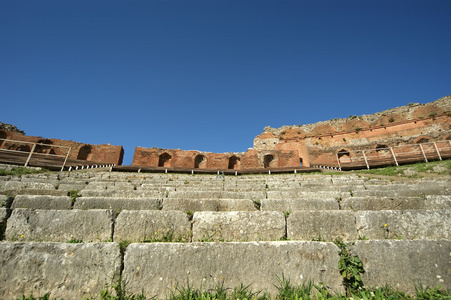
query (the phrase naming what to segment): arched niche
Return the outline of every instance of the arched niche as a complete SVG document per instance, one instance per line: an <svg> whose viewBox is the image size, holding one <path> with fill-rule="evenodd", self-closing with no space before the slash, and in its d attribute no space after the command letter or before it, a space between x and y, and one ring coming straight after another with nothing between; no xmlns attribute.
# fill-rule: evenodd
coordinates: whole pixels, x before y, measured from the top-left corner
<svg viewBox="0 0 451 300"><path fill-rule="evenodd" d="M40 153L51 153L52 150L50 145L54 144L53 143L51 140L47 139L42 139L38 140L35 150L35 152ZM38 145L41 144L43 145ZM50 146L47 146L48 145ZM54 154L54 151L53 152Z"/></svg>
<svg viewBox="0 0 451 300"><path fill-rule="evenodd" d="M194 168L205 168L206 164L206 159L204 155L199 154L198 156L197 154L194 160Z"/></svg>
<svg viewBox="0 0 451 300"><path fill-rule="evenodd" d="M159 157L158 166L161 167L171 167L171 163L172 157L171 155L165 152L166 153L162 153Z"/></svg>
<svg viewBox="0 0 451 300"><path fill-rule="evenodd" d="M30 146L28 145L21 145L16 148L17 151L30 152L31 150Z"/></svg>
<svg viewBox="0 0 451 300"><path fill-rule="evenodd" d="M263 160L264 168L266 168L273 167L274 161L274 156L270 154L266 155L265 155Z"/></svg>
<svg viewBox="0 0 451 300"><path fill-rule="evenodd" d="M421 137L423 138L421 138L415 142L418 144L420 144L429 142L429 139L427 138Z"/></svg>
<svg viewBox="0 0 451 300"><path fill-rule="evenodd" d="M80 148L77 158L79 160L90 160L92 156L92 146L90 145L85 145Z"/></svg>
<svg viewBox="0 0 451 300"><path fill-rule="evenodd" d="M240 167L240 158L236 156L232 156L229 158L228 169L239 169Z"/></svg>
<svg viewBox="0 0 451 300"><path fill-rule="evenodd" d="M378 154L384 154L389 152L389 147L387 145L383 144L377 144L375 149Z"/></svg>
<svg viewBox="0 0 451 300"><path fill-rule="evenodd" d="M342 163L349 163L351 162L350 153L349 151L345 149L341 149L341 150L337 152L338 158L341 164Z"/></svg>

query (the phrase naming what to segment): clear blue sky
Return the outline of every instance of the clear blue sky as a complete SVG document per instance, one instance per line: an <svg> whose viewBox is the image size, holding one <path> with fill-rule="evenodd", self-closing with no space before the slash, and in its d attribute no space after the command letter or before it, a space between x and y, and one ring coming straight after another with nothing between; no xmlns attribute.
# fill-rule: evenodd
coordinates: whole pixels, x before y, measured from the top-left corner
<svg viewBox="0 0 451 300"><path fill-rule="evenodd" d="M265 126L279 127L284 125L307 124L334 118L372 113L413 102L430 102L451 93L451 1L380 0L376 1L218 0L134 0L78 1L44 0L1 0L0 5L0 121L13 124L30 135L64 139L87 143L123 145L125 150L124 164L131 164L134 146L172 148L218 152L240 152L252 147L253 138L262 132Z"/></svg>

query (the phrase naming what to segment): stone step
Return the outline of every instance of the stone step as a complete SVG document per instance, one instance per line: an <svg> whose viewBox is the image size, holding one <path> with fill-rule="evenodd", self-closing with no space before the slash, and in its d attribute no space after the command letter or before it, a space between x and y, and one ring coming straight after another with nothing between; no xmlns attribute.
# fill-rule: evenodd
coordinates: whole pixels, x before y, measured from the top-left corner
<svg viewBox="0 0 451 300"><path fill-rule="evenodd" d="M451 210L414 210L410 211L365 211L355 212L356 224L359 236L365 237L371 240L376 239L395 239L400 238L409 240L424 239L451 239Z"/></svg>
<svg viewBox="0 0 451 300"><path fill-rule="evenodd" d="M133 243L128 245L122 258L118 243L91 243L71 244L67 243L5 242L0 243L0 264L2 268L0 275L0 298L5 299L17 299L23 294L38 297L48 292L55 298L73 299L92 298L98 297L101 291L116 284L123 264L122 279L129 294L143 294L147 297L167 298L176 287L187 287L187 281L191 288L207 290L216 288L218 284L223 284L224 289L250 285L248 290L268 292L274 297L277 293L278 279L285 278L292 284L297 286L312 280L316 283L323 282L331 291L343 294L342 278L338 270L339 250L333 243L288 241L273 242L211 243ZM439 285L445 290L451 288L451 275L448 271L451 241L447 240L415 241L386 240L382 241L357 241L351 248L351 252L362 260L365 271L361 278L366 286L371 288L388 285L408 293L415 293L415 284L421 282L423 286L435 287Z"/></svg>
<svg viewBox="0 0 451 300"><path fill-rule="evenodd" d="M424 287L435 287L440 286L445 290L451 290L451 273L449 269L450 265L451 240L433 240L429 241L415 240L381 240L379 241L358 241L351 247L353 255L357 255L362 260L365 271L362 276L363 284L368 287L382 287L388 284L390 286L410 294L416 294L416 287L420 284Z"/></svg>
<svg viewBox="0 0 451 300"><path fill-rule="evenodd" d="M451 209L451 196L443 195L429 195L424 197L351 197L343 199L340 203L341 209L346 210L360 211L373 210L424 210L447 209Z"/></svg>
<svg viewBox="0 0 451 300"><path fill-rule="evenodd" d="M113 232L114 212L110 210L37 210L18 208L13 210L11 215L8 219L5 235L5 239L11 241L40 241L63 242L71 240L82 240L85 242L94 242L111 240Z"/></svg>
<svg viewBox="0 0 451 300"><path fill-rule="evenodd" d="M283 191L274 191L270 190L266 192L267 200L288 200L286 199L295 200L316 199L320 200L321 199L331 199L329 198L335 199L341 197L342 193L339 191L322 191L310 192L297 190Z"/></svg>
<svg viewBox="0 0 451 300"><path fill-rule="evenodd" d="M260 205L261 202L257 201L253 201L248 199L176 199L163 199L163 210L178 210L186 212L189 211L195 212L200 211L256 211Z"/></svg>
<svg viewBox="0 0 451 300"><path fill-rule="evenodd" d="M13 200L11 208L15 209L16 208L41 209L46 210L44 209L57 210L68 210L72 208L72 199L68 196L60 196L38 195L17 195Z"/></svg>
<svg viewBox="0 0 451 300"><path fill-rule="evenodd" d="M121 262L121 255L118 243L92 243L86 244L23 242L1 242L0 247L0 263L1 267L0 278L0 299L18 299L23 295L28 296L32 294L35 298L43 297L45 293L50 293L52 299L72 299L97 298L103 289L116 283L120 276Z"/></svg>
<svg viewBox="0 0 451 300"><path fill-rule="evenodd" d="M36 190L36 189L47 190L56 189L56 184L54 183L38 182L31 182L11 181L0 181L0 191L19 190L31 189Z"/></svg>
<svg viewBox="0 0 451 300"><path fill-rule="evenodd" d="M120 190L85 190L80 190L80 194L84 197L108 197L139 198L150 198L161 199L166 198L166 192L161 191L157 191L135 190L126 191Z"/></svg>
<svg viewBox="0 0 451 300"><path fill-rule="evenodd" d="M198 199L196 200L205 199L257 199L261 200L266 198L266 195L264 191L242 192L218 191L184 191L180 192L176 191L177 192L169 192L168 198L173 199Z"/></svg>
<svg viewBox="0 0 451 300"><path fill-rule="evenodd" d="M152 198L135 198L113 197L81 197L77 198L74 204L74 209L90 210L91 209L109 209L114 211L119 212L123 210L162 210L162 199Z"/></svg>
<svg viewBox="0 0 451 300"><path fill-rule="evenodd" d="M325 197L320 199L314 198L295 199L281 200L263 199L261 202L261 211L268 211L291 212L301 210L340 210L338 199Z"/></svg>
<svg viewBox="0 0 451 300"><path fill-rule="evenodd" d="M125 210L120 212L116 219L116 222L114 230L114 241L122 241L126 240L134 242L152 241L191 242L191 224L189 220L189 216L184 212L178 211L131 211Z"/></svg>
<svg viewBox="0 0 451 300"><path fill-rule="evenodd" d="M129 291L136 294L143 292L146 297L167 298L175 287L186 287L188 281L192 288L207 290L213 289L222 284L227 288L238 287L242 284L249 287L250 291L265 291L274 295L277 293L277 277L289 279L292 284L299 285L309 280L317 282L323 282L334 291L343 293L342 279L338 269L338 247L331 243L303 242L246 242L241 243L162 243L130 244L125 251L123 277Z"/></svg>
<svg viewBox="0 0 451 300"><path fill-rule="evenodd" d="M296 211L290 214L287 220L287 238L293 240L321 240L332 241L338 238L349 241L364 238L372 240L387 239L406 239L410 240L423 239L451 239L451 210L434 210L430 211L418 210L412 211L362 211L358 212L342 211Z"/></svg>
<svg viewBox="0 0 451 300"><path fill-rule="evenodd" d="M9 195L13 197L19 195L38 195L57 196L66 196L68 195L68 191L52 189L51 190L41 189L22 189L20 190L14 190L0 191L0 194Z"/></svg>
<svg viewBox="0 0 451 300"><path fill-rule="evenodd" d="M240 242L255 241L263 241L280 240L285 237L285 215L281 212L263 212L259 211L257 212L195 212L193 218L193 241L236 241Z"/></svg>

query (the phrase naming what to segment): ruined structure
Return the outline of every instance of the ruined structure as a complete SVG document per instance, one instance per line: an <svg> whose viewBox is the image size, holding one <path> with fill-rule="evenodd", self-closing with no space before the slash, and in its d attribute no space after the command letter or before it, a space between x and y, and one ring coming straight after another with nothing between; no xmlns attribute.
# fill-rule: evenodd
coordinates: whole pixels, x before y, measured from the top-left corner
<svg viewBox="0 0 451 300"><path fill-rule="evenodd" d="M451 95L427 104L411 104L370 115L354 116L344 119L338 119L299 126L285 126L277 128L266 127L263 133L254 138L254 149L258 151L283 150L293 150L298 153L300 162L305 166L316 165L337 165L337 153L341 153L338 158L343 161L349 158L349 153L355 150L370 149L378 150L402 145L451 140Z"/></svg>
<svg viewBox="0 0 451 300"><path fill-rule="evenodd" d="M101 162L107 164L112 164L121 165L122 163L124 152L122 146L116 146L108 144L98 145L87 144L57 139L49 139L40 137L24 135L23 131L17 130L12 130L11 127L3 126L0 129L0 149L15 150L26 152L30 152L32 149L32 144L28 143L37 143L34 150L34 153L52 154L65 156L67 154L68 148L60 148L56 146L70 147L69 158L72 159L96 162Z"/></svg>
<svg viewBox="0 0 451 300"><path fill-rule="evenodd" d="M279 150L259 151L251 149L243 153L217 153L194 151L185 151L177 149L146 148L136 147L133 160L133 165L154 167L175 168L213 169L245 170L264 168L281 168L289 166L299 166L297 152L292 150Z"/></svg>
<svg viewBox="0 0 451 300"><path fill-rule="evenodd" d="M284 126L280 128L265 127L264 132L254 139L253 147L244 153L225 153L221 154L196 151L186 151L175 149L146 148L136 147L132 165L139 166L174 168L227 169L246 170L264 168L293 168L316 165L335 166L339 165L339 161L344 163L352 159L352 152L358 150L372 150L383 157L384 152L390 151L390 147L451 140L451 95L427 104L420 104L412 103L406 106L391 109L370 115L354 116L344 119L338 119L299 126ZM402 151L412 152L416 151L415 147L410 146ZM445 150L451 153L451 144L438 147L450 147ZM431 144L431 150L436 151Z"/></svg>
<svg viewBox="0 0 451 300"><path fill-rule="evenodd" d="M424 159L432 152L432 159L451 158L451 142L445 142L451 140L451 95L427 104L412 103L408 105L369 115L353 116L343 119L335 119L306 125L286 126L279 128L266 127L263 133L254 138L253 147L246 152L232 153L215 153L189 150L135 147L132 165L139 167L183 169L227 170L279 169L318 166L330 166L335 167L356 160L356 151L368 150L376 162L398 163L393 148L405 145L396 155L405 162L412 162ZM30 145L1 140L6 139L37 143L35 153L65 155L67 150L51 146L62 146L71 147L69 158L102 163L121 165L124 152L122 146L102 145L93 145L55 139L46 139L39 137L27 136L21 131L11 125L0 123L0 149L10 149L28 152L32 150ZM363 157L361 163L353 166L364 166L363 158L368 166L367 158ZM432 144L424 144L429 142L439 142Z"/></svg>

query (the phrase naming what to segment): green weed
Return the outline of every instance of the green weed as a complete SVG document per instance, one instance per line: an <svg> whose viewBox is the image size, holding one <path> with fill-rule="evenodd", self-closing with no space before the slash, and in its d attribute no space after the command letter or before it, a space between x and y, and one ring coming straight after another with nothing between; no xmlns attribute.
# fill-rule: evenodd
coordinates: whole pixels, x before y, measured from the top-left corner
<svg viewBox="0 0 451 300"><path fill-rule="evenodd" d="M340 258L338 264L338 268L342 276L343 280L343 284L346 290L346 295L350 296L351 293L355 293L363 288L363 282L360 275L364 273L365 271L363 267L363 264L359 257L355 255L353 256L348 248L349 245L353 245L353 243L347 244L340 240L336 240L334 243L338 246L340 250L339 254Z"/></svg>
<svg viewBox="0 0 451 300"><path fill-rule="evenodd" d="M32 169L24 167L14 167L16 168L12 168L11 171L4 170L0 170L0 176L5 176L9 175L20 176L27 174L33 174L49 172L49 170L43 169Z"/></svg>

